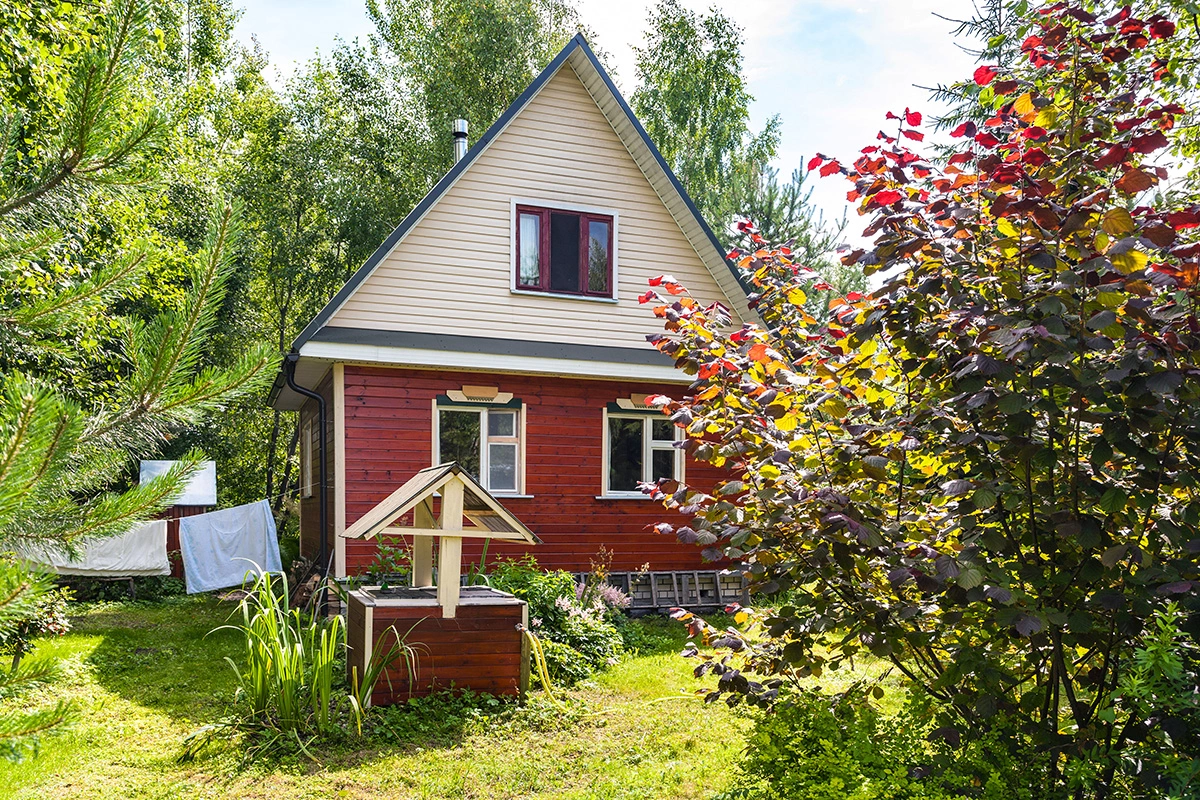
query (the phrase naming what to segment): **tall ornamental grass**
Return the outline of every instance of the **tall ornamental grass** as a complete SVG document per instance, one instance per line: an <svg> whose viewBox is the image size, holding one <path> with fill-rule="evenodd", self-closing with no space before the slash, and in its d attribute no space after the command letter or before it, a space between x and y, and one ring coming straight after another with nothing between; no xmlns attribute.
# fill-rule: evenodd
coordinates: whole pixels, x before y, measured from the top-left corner
<svg viewBox="0 0 1200 800"><path fill-rule="evenodd" d="M231 658L226 658L238 678L237 700L248 710L241 723L287 736L328 734L342 727L338 708L343 697L359 731L375 685L391 665L403 659L411 675L416 658L415 650L394 630L394 644L376 653L361 679L356 672L352 686L344 686L344 658L347 645L345 623L341 617L324 618L291 608L287 582L268 573L261 573L239 605L240 624L222 627L244 633L244 662L241 666Z"/></svg>

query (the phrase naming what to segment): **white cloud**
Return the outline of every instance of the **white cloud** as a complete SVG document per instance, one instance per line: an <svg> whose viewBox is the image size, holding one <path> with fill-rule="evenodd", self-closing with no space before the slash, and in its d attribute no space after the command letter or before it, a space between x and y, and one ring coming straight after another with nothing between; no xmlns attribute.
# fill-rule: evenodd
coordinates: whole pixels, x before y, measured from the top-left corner
<svg viewBox="0 0 1200 800"><path fill-rule="evenodd" d="M948 82L970 73L973 59L957 47L950 34L953 24L933 16L933 12L950 17L969 15L974 10L969 0L873 0L850 4L829 0L716 0L683 0L685 6L702 13L714 4L742 26L745 36L745 68L751 92L756 98L751 117L757 127L776 113L782 120L782 140L776 164L785 175L817 152L847 158L874 141L887 111L913 108L929 114L937 111L923 87ZM601 46L612 54L623 91L634 85L634 46L643 43L648 4L626 0L580 0L579 6L586 23L594 29ZM844 198L849 184L833 177L814 181L814 199L829 218L838 218L849 207ZM847 236L855 240L862 225L852 212Z"/></svg>

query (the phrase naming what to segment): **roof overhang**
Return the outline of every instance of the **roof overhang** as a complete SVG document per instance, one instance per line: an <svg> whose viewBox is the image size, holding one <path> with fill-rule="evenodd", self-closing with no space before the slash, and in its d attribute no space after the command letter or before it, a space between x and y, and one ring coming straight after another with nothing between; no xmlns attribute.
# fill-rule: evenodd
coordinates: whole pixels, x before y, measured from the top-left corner
<svg viewBox="0 0 1200 800"><path fill-rule="evenodd" d="M541 540L455 461L423 469L356 521L342 535L346 539L368 538L389 533L419 536L451 536L473 538L493 538L539 545ZM432 498L453 481L461 482L463 489L462 513L471 526L449 526L442 519L439 527L396 528L392 525L407 513L423 506L428 517L432 519Z"/></svg>
<svg viewBox="0 0 1200 800"><path fill-rule="evenodd" d="M425 369L440 369L563 377L687 384L694 379L675 367L671 359L651 347L631 348L411 332L335 327L322 328L300 348L300 358L296 365L296 381L303 387L317 386L333 362ZM281 410L299 410L306 398L288 389L281 373L270 395L271 406Z"/></svg>

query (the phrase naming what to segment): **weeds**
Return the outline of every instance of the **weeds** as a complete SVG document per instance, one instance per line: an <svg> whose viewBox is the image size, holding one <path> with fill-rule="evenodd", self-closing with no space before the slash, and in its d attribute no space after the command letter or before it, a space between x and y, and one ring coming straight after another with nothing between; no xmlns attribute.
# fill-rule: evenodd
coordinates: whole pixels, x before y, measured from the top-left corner
<svg viewBox="0 0 1200 800"><path fill-rule="evenodd" d="M180 760L190 761L220 736L242 734L255 740L245 750L248 760L286 743L294 743L300 751L311 758L308 746L315 739L340 735L348 727L342 723L351 719L359 736L376 683L390 665L402 659L412 675L417 654L393 628L393 646L376 654L360 679L356 670L351 686L345 686L346 629L342 617L323 618L290 608L287 583L267 573L260 574L237 608L241 623L216 628L238 630L244 635L243 664L226 657L238 680L232 714L187 736Z"/></svg>

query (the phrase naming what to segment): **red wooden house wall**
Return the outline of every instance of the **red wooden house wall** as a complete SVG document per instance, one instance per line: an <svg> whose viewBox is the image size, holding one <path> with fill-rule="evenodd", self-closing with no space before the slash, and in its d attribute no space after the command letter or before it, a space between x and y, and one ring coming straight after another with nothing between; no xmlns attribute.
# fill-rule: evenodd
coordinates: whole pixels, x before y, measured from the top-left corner
<svg viewBox="0 0 1200 800"><path fill-rule="evenodd" d="M167 553L171 571L170 576L176 578L184 578L184 573L180 545L180 518L208 513L212 507L204 506L176 505L168 508L160 514L158 518L167 520Z"/></svg>
<svg viewBox="0 0 1200 800"><path fill-rule="evenodd" d="M525 492L533 498L500 498L502 503L537 534L544 543L528 549L543 567L586 571L602 545L613 552L613 571L638 571L647 563L653 571L713 568L703 562L698 546L680 544L673 535L656 534L650 527L663 520L682 524L683 520L650 499L597 499L602 487L603 412L607 404L635 393L679 393L681 386L636 382L345 366L346 526L350 525L419 470L431 465L433 404L436 397L466 385L492 385L524 402L526 444ZM368 567L376 553L375 541L346 541L347 572L352 575ZM708 488L721 476L712 467L688 459L684 474L688 484ZM491 542L488 560L521 555L527 548ZM464 542L464 562L478 562L481 544L469 539Z"/></svg>

